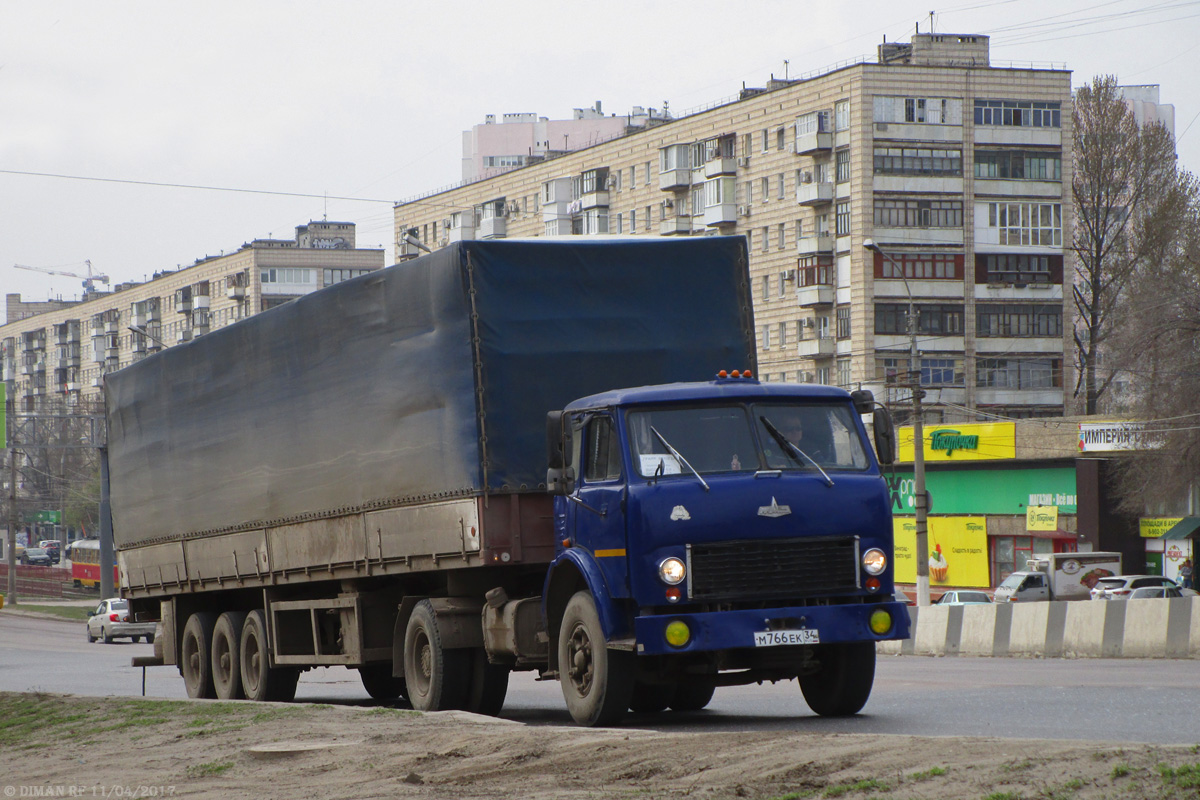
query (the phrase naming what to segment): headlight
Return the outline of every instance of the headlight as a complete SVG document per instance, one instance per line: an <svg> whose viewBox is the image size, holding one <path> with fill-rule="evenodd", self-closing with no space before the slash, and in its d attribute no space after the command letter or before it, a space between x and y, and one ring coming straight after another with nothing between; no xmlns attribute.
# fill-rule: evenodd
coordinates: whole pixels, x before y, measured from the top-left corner
<svg viewBox="0 0 1200 800"><path fill-rule="evenodd" d="M879 575L884 572L887 567L887 555L881 550L876 548L872 548L862 555L862 564L865 571L871 575Z"/></svg>
<svg viewBox="0 0 1200 800"><path fill-rule="evenodd" d="M659 576L662 581L669 585L676 585L682 582L686 576L686 568L683 561L676 557L669 557L660 563L658 569Z"/></svg>

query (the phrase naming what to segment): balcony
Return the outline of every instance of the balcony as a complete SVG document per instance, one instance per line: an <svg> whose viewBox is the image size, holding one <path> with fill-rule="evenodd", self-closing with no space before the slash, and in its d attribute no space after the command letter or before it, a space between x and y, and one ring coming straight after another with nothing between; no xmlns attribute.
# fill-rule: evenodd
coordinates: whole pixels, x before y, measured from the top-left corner
<svg viewBox="0 0 1200 800"><path fill-rule="evenodd" d="M659 181L660 190L667 191L673 191L685 189L691 186L692 180L692 170L688 168L677 169L679 168L660 172Z"/></svg>
<svg viewBox="0 0 1200 800"><path fill-rule="evenodd" d="M798 239L797 248L798 255L832 254L835 248L834 237L828 233L820 233L813 235L803 236Z"/></svg>
<svg viewBox="0 0 1200 800"><path fill-rule="evenodd" d="M608 208L610 201L609 193L606 189L582 194L579 200L578 208L580 211L592 208Z"/></svg>
<svg viewBox="0 0 1200 800"><path fill-rule="evenodd" d="M724 175L735 175L737 171L737 157L729 156L714 158L704 164L704 173L706 178L712 178Z"/></svg>
<svg viewBox="0 0 1200 800"><path fill-rule="evenodd" d="M193 295L193 309L210 309L210 297L207 295Z"/></svg>
<svg viewBox="0 0 1200 800"><path fill-rule="evenodd" d="M832 182L810 182L798 184L796 191L796 200L799 205L808 206L826 205L833 201L835 194L835 188Z"/></svg>
<svg viewBox="0 0 1200 800"><path fill-rule="evenodd" d="M802 307L812 307L832 305L834 301L835 291L833 285L823 284L816 284L797 288L797 303Z"/></svg>
<svg viewBox="0 0 1200 800"><path fill-rule="evenodd" d="M721 203L716 205L706 207L704 213L704 222L707 227L712 227L727 224L735 224L737 220L737 205L734 203Z"/></svg>
<svg viewBox="0 0 1200 800"><path fill-rule="evenodd" d="M660 235L668 236L667 235L686 234L690 233L692 224L691 217L687 216L676 216L671 218L665 219L660 222Z"/></svg>
<svg viewBox="0 0 1200 800"><path fill-rule="evenodd" d="M507 218L500 216L493 216L487 218L481 219L478 228L478 235L480 239L506 238L506 228Z"/></svg>
<svg viewBox="0 0 1200 800"><path fill-rule="evenodd" d="M69 381L64 384L65 391L69 392L73 392L78 393L81 389L81 384L77 381Z"/></svg>
<svg viewBox="0 0 1200 800"><path fill-rule="evenodd" d="M833 356L835 352L835 340L831 337L820 337L801 340L797 345L797 352L800 357L815 358L828 358Z"/></svg>
<svg viewBox="0 0 1200 800"><path fill-rule="evenodd" d="M962 247L964 242L964 233L962 228L896 227L888 227L876 226L873 232L873 238L877 244L886 245L940 245Z"/></svg>
<svg viewBox="0 0 1200 800"><path fill-rule="evenodd" d="M812 133L797 134L796 139L795 152L800 155L808 155L831 150L833 146L833 134L829 132L810 132Z"/></svg>
<svg viewBox="0 0 1200 800"><path fill-rule="evenodd" d="M446 233L447 239L449 243L473 240L475 237L475 228L473 224L469 225L464 224L459 226L449 228Z"/></svg>
<svg viewBox="0 0 1200 800"><path fill-rule="evenodd" d="M176 336L176 343L180 344L188 342L192 340L193 334L191 329L179 330Z"/></svg>
<svg viewBox="0 0 1200 800"><path fill-rule="evenodd" d="M246 292L246 286L235 285L231 286L227 286L226 295L228 299L241 300L245 298Z"/></svg>

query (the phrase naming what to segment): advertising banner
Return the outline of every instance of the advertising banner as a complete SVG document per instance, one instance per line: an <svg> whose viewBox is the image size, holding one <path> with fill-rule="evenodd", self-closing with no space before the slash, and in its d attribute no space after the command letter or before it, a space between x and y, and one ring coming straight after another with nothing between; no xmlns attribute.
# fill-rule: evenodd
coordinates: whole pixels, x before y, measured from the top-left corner
<svg viewBox="0 0 1200 800"><path fill-rule="evenodd" d="M928 521L928 546L930 558L930 586L989 587L990 583L985 517L930 517ZM915 520L898 518L894 520L895 580L900 583L916 583L915 545L916 541Z"/></svg>
<svg viewBox="0 0 1200 800"><path fill-rule="evenodd" d="M1145 438L1143 423L1118 422L1079 423L1079 452L1107 452L1146 449L1147 445Z"/></svg>
<svg viewBox="0 0 1200 800"><path fill-rule="evenodd" d="M940 515L1026 515L1029 506L1054 506L1059 514L1075 514L1077 510L1076 478L1073 467L1060 468L931 470L926 473L926 486L932 500L932 511ZM913 474L910 470L884 475L890 491L893 514L913 514L915 507Z"/></svg>
<svg viewBox="0 0 1200 800"><path fill-rule="evenodd" d="M1160 538L1169 530L1181 521L1183 518L1139 518L1139 533L1142 538Z"/></svg>
<svg viewBox="0 0 1200 800"><path fill-rule="evenodd" d="M970 423L930 426L924 428L924 452L926 461L952 461L956 462L1007 459L1015 459L1015 422L996 423ZM899 462L912 462L914 457L913 428L907 425L898 430Z"/></svg>
<svg viewBox="0 0 1200 800"><path fill-rule="evenodd" d="M1044 506L1038 505L1032 505L1028 507L1026 516L1027 522L1026 531L1052 531L1057 530L1058 520L1058 507L1053 505Z"/></svg>

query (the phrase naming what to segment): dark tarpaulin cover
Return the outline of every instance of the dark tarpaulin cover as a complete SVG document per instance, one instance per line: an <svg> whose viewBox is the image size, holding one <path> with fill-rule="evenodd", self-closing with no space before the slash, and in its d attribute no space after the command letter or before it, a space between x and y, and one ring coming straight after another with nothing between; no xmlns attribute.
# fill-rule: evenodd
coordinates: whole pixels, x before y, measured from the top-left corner
<svg viewBox="0 0 1200 800"><path fill-rule="evenodd" d="M484 492L537 491L545 479L545 413L582 396L621 387L706 379L722 368L755 368L755 344L743 237L700 237L680 240L466 241L418 259L329 287L145 359L106 378L113 529L118 547L199 534Z"/></svg>

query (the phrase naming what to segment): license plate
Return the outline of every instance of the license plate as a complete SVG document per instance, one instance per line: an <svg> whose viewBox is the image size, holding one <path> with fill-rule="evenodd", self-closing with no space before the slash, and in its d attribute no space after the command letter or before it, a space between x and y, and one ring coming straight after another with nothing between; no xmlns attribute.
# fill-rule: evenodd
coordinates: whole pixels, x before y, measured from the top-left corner
<svg viewBox="0 0 1200 800"><path fill-rule="evenodd" d="M819 632L814 629L800 629L798 630L786 630L759 632L754 632L754 647L785 646L819 644Z"/></svg>

